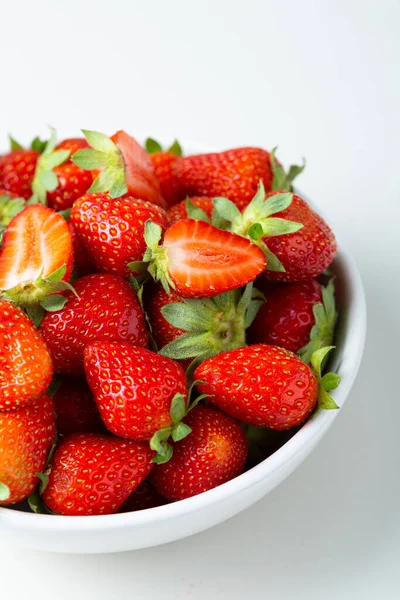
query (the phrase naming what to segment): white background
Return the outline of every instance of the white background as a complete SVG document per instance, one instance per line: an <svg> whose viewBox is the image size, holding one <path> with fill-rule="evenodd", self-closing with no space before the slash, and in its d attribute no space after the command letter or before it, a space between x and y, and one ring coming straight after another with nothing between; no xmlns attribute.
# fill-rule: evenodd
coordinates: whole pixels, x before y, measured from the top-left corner
<svg viewBox="0 0 400 600"><path fill-rule="evenodd" d="M221 526L190 539L154 549L119 555L89 556L61 556L4 547L0 542L0 594L9 600L35 599L126 599L243 599L257 595L272 600L355 600L392 600L400 598L400 397L398 388L400 271L399 115L400 97L400 3L395 0L300 1L276 0L62 1L2 2L0 46L1 67L0 145L5 147L8 130L24 142L51 123L63 134L76 134L81 126L110 132L124 126L132 134L187 138L221 148L252 143L270 148L279 144L279 156L287 163L306 155L309 165L299 185L326 213L352 249L362 272L368 297L369 323L367 347L360 375L349 400L335 424L314 454L282 485L254 507Z"/></svg>

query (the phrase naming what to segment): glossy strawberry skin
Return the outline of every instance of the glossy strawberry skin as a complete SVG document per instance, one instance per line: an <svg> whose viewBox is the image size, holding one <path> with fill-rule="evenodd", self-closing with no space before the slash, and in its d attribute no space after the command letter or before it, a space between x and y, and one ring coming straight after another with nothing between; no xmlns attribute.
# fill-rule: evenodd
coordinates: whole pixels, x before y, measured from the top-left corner
<svg viewBox="0 0 400 600"><path fill-rule="evenodd" d="M47 313L40 326L40 333L48 345L53 359L55 372L78 376L84 374L83 365L84 349L87 344L102 340L126 342L143 347L147 346L148 338L143 311L135 293L126 281L115 275L109 274L92 274L84 277L74 282L74 287L79 298L69 291L65 292L68 301L62 310Z"/></svg>
<svg viewBox="0 0 400 600"><path fill-rule="evenodd" d="M89 345L85 348L85 367L86 377L103 420L109 430L116 435L137 441L148 440L160 429L170 426L172 422L170 414L171 402L177 392L186 397L186 377L182 368L174 361L150 351L127 344L101 342Z"/></svg>
<svg viewBox="0 0 400 600"><path fill-rule="evenodd" d="M107 194L87 194L74 203L71 213L71 220L80 244L88 254L99 272L113 272L127 279L131 273L127 265L133 261L141 261L146 248L144 237L144 228L147 220L151 220L165 229L167 225L167 216L164 210L150 203L127 196L119 199L111 199Z"/></svg>
<svg viewBox="0 0 400 600"><path fill-rule="evenodd" d="M15 409L31 404L40 398L45 392L52 378L53 368L51 357L47 346L26 314L14 305L4 300L0 300L0 410Z"/></svg>
<svg viewBox="0 0 400 600"><path fill-rule="evenodd" d="M144 305L147 316L150 323L153 338L157 345L158 349L162 348L170 342L186 332L173 326L162 316L161 309L168 304L173 303L183 303L183 300L173 290L169 295L160 284L152 283L145 286L144 297Z"/></svg>
<svg viewBox="0 0 400 600"><path fill-rule="evenodd" d="M282 348L262 344L241 348L237 350L226 352L205 361L196 369L194 377L204 383L198 385L199 392L209 394L207 400L231 416L249 424L279 430L287 429L299 425L311 414L317 402L318 384L316 377L308 366L294 354Z"/></svg>
<svg viewBox="0 0 400 600"><path fill-rule="evenodd" d="M311 329L315 323L313 308L316 303L322 302L322 286L315 280L286 284L278 284L267 296L265 304L260 308L248 334L249 341L253 344L259 343L279 346L296 353L309 342Z"/></svg>
<svg viewBox="0 0 400 600"><path fill-rule="evenodd" d="M155 489L151 487L146 479L129 497L120 508L118 512L123 513L128 512L132 512L154 508L160 506L165 505L168 501L159 494Z"/></svg>
<svg viewBox="0 0 400 600"><path fill-rule="evenodd" d="M166 151L154 153L149 155L154 167L155 173L160 185L162 195L166 202L167 207L171 207L178 202L184 197L181 190L177 179L175 173L176 166L182 158Z"/></svg>
<svg viewBox="0 0 400 600"><path fill-rule="evenodd" d="M59 184L55 190L47 193L47 199L48 205L58 211L71 208L74 202L79 198L85 194L92 184L93 180L91 172L83 170L69 160L67 162L58 167L54 168L54 172L58 178Z"/></svg>
<svg viewBox="0 0 400 600"><path fill-rule="evenodd" d="M181 441L173 444L174 450L172 458L166 463L155 467L150 476L150 482L161 495L170 500L176 501L191 497L214 488L239 475L243 471L247 454L247 443L244 431L237 421L215 409L204 405L199 405L186 417L185 421L192 429L191 434Z"/></svg>
<svg viewBox="0 0 400 600"><path fill-rule="evenodd" d="M153 203L151 204L165 208L166 203L162 195L159 182L156 176L153 164L149 156L142 146L131 136L121 129L110 138L118 147L122 154L125 166L125 179L129 194L136 198Z"/></svg>
<svg viewBox="0 0 400 600"><path fill-rule="evenodd" d="M0 187L6 190L26 199L30 198L32 194L32 184L37 162L39 157L39 153L33 150L14 150L0 157Z"/></svg>
<svg viewBox="0 0 400 600"><path fill-rule="evenodd" d="M1 442L0 463L0 482L8 486L11 492L9 498L0 504L7 505L23 501L34 491L39 481L37 475L45 470L49 453L55 436L55 418L52 400L47 396L43 396L35 403L20 409L0 412L0 438Z"/></svg>
<svg viewBox="0 0 400 600"><path fill-rule="evenodd" d="M175 287L175 292L185 298L199 298L212 297L224 292L241 287L252 281L265 269L266 260L262 251L250 241L235 234L220 230L205 222L192 219L180 220L169 228L164 235L163 246L167 249L169 275Z"/></svg>
<svg viewBox="0 0 400 600"><path fill-rule="evenodd" d="M71 155L78 151L89 147L88 141L84 138L66 138L59 143L56 148L57 151L70 151Z"/></svg>
<svg viewBox="0 0 400 600"><path fill-rule="evenodd" d="M289 207L280 213L276 213L274 217L286 219L303 224L303 228L294 233L275 237L267 238L263 240L271 251L277 256L285 268L285 272L277 272L267 271L265 274L269 279L290 282L302 281L316 278L326 270L332 262L337 250L337 246L334 234L323 218L313 211L303 199L294 194L292 202ZM282 192L274 192L269 195L274 195Z"/></svg>
<svg viewBox="0 0 400 600"><path fill-rule="evenodd" d="M171 207L167 212L168 217L171 225L183 219L187 219L188 217L186 206L186 199ZM208 197L204 196L198 197L193 197L189 200L197 207L203 210L211 220L213 209L213 198Z"/></svg>
<svg viewBox="0 0 400 600"><path fill-rule="evenodd" d="M58 435L64 436L79 432L108 433L101 418L90 389L85 380L75 377L68 377L62 383L53 396L54 407L56 415L56 422Z"/></svg>
<svg viewBox="0 0 400 600"><path fill-rule="evenodd" d="M273 177L270 156L268 152L259 148L244 147L229 150L224 152L205 154L183 157L176 167L176 175L185 196L204 196L213 197L222 196L227 198L236 204L240 210L244 209L254 196L261 178L267 191L271 190Z"/></svg>
<svg viewBox="0 0 400 600"><path fill-rule="evenodd" d="M153 467L152 459L154 454L146 444L90 433L77 433L65 438L60 443L52 459L48 485L43 494L43 498L49 509L61 515L98 515L115 513L129 496L145 479Z"/></svg>

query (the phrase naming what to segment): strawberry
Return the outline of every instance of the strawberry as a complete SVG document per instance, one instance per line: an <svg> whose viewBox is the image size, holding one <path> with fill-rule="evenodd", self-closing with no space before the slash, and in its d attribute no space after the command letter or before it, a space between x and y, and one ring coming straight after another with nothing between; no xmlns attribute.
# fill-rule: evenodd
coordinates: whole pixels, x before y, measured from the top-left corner
<svg viewBox="0 0 400 600"><path fill-rule="evenodd" d="M103 420L109 430L116 435L137 441L151 440L151 447L163 455L171 450L164 444L170 435L177 440L191 433L181 421L187 412L186 376L182 368L172 360L148 350L121 343L99 342L85 347L85 367L86 377Z"/></svg>
<svg viewBox="0 0 400 600"><path fill-rule="evenodd" d="M291 189L291 183L296 175L300 173L304 167L292 166L287 177L275 158L274 151L270 153L260 148L244 147L229 150L224 152L204 154L184 157L176 166L175 171L177 179L184 195L189 196L203 196L214 197L221 196L229 199L242 211L253 198L261 179L266 190L278 189L277 185Z"/></svg>
<svg viewBox="0 0 400 600"><path fill-rule="evenodd" d="M234 349L245 345L245 329L250 325L256 314L258 309L263 302L259 293L249 283L243 292L239 289L227 292L210 299L183 299L173 292L169 296L162 286L151 286L146 290L144 298L145 308L151 327L153 337L162 354L176 360L182 360L185 368L189 367L186 359L195 358L197 362L224 351Z"/></svg>
<svg viewBox="0 0 400 600"><path fill-rule="evenodd" d="M27 200L32 196L32 184L39 155L39 152L32 150L16 149L0 157L0 187L7 191Z"/></svg>
<svg viewBox="0 0 400 600"><path fill-rule="evenodd" d="M78 138L67 138L63 140L56 146L56 150L63 151L68 150L71 155L82 149L90 147L87 141L85 138L80 137Z"/></svg>
<svg viewBox="0 0 400 600"><path fill-rule="evenodd" d="M6 229L0 254L0 293L3 298L11 300L17 304L26 307L31 318L38 323L46 310L54 310L61 306L65 300L57 293L71 287L67 282L71 276L73 260L73 253L71 236L65 219L50 208L38 204L29 206L14 217Z"/></svg>
<svg viewBox="0 0 400 600"><path fill-rule="evenodd" d="M322 361L332 347L327 347L315 352L311 359L313 370L294 354L282 348L259 344L223 353L202 363L195 371L195 379L202 381L197 387L202 394L208 394L207 400L228 414L248 424L279 430L288 429L301 424L311 413L318 403L321 408L338 408L327 391L336 388L341 378L331 372L322 377L321 372Z"/></svg>
<svg viewBox="0 0 400 600"><path fill-rule="evenodd" d="M153 223L146 223L145 238L148 248L142 260L150 262L149 271L155 280L160 280L166 290L171 286L177 294L183 297L211 297L242 286L253 280L265 269L266 261L262 251L248 240L234 234L220 230L206 222L187 218L172 225L165 233L163 243L159 246L162 233L161 227Z"/></svg>
<svg viewBox="0 0 400 600"><path fill-rule="evenodd" d="M54 394L53 399L56 416L57 431L59 435L67 435L78 432L106 433L106 429L102 421L93 397L87 383L82 379L75 377L70 377L62 382L60 386Z"/></svg>
<svg viewBox="0 0 400 600"><path fill-rule="evenodd" d="M73 163L79 167L91 171L100 169L100 173L91 186L88 192L108 192L111 198L117 198L127 194L162 207L167 206L161 194L160 185L156 176L153 165L149 156L133 137L129 136L125 131L119 131L109 138L104 134L98 132L82 130L91 148L80 150L72 156Z"/></svg>
<svg viewBox="0 0 400 600"><path fill-rule="evenodd" d="M167 224L167 215L162 209L147 202L130 197L114 199L105 194L87 194L79 199L74 205L71 212L71 221L78 237L78 241L100 272L113 272L127 279L131 273L128 263L141 261L147 245L144 240L144 231L146 220L152 220L165 230Z"/></svg>
<svg viewBox="0 0 400 600"><path fill-rule="evenodd" d="M146 479L140 485L129 497L120 508L118 512L122 513L148 509L167 504L167 500L163 497L151 487L151 486Z"/></svg>
<svg viewBox="0 0 400 600"><path fill-rule="evenodd" d="M77 280L74 285L77 296L70 291L65 292L66 303L63 308L55 312L47 313L40 326L40 333L47 343L53 359L55 371L61 373L73 375L82 375L84 371L83 367L84 349L86 345L95 341L118 341L145 347L148 343L148 339L143 312L136 295L128 283L116 275L108 274L92 274Z"/></svg>
<svg viewBox="0 0 400 600"><path fill-rule="evenodd" d="M187 417L187 423L192 429L191 435L178 443L174 443L174 452L171 459L167 463L155 466L149 478L156 491L169 500L176 501L191 497L216 487L239 475L244 469L247 452L247 444L245 434L239 423L228 416L213 408L199 404Z"/></svg>
<svg viewBox="0 0 400 600"><path fill-rule="evenodd" d="M90 433L76 433L62 440L58 446L51 461L48 484L43 493L43 498L46 504L53 512L63 515L95 515L115 513L134 490L141 484L153 467L152 459L153 453L146 444Z"/></svg>
<svg viewBox="0 0 400 600"><path fill-rule="evenodd" d="M213 199L205 196L201 196L199 197L193 197L189 199L181 201L181 202L171 207L167 212L168 217L171 225L183 219L192 218L196 218L200 220L204 220L204 214L211 220L213 209ZM193 211L193 206L200 210L195 213Z"/></svg>
<svg viewBox="0 0 400 600"><path fill-rule="evenodd" d="M248 238L261 247L269 261L267 277L271 279L290 282L309 280L317 277L327 269L335 257L337 246L333 233L322 217L313 211L305 201L295 194L279 191L265 195L264 186L260 183L257 193L241 215L232 202L223 198L214 199L215 213L213 220L217 217L222 218L231 223L229 230Z"/></svg>
<svg viewBox="0 0 400 600"><path fill-rule="evenodd" d="M315 280L286 284L280 284L268 294L265 304L260 308L249 332L249 339L251 343L260 343L280 346L295 353L299 353L304 362L309 362L312 354L315 350L332 344L336 319L333 280L325 288Z"/></svg>
<svg viewBox="0 0 400 600"><path fill-rule="evenodd" d="M159 143L149 137L145 142L145 147L153 164L156 176L159 181L162 195L166 202L167 207L171 207L184 197L180 189L178 181L175 175L175 169L182 156L182 150L177 140L165 151Z"/></svg>
<svg viewBox="0 0 400 600"><path fill-rule="evenodd" d="M11 221L14 216L15 216L25 208L25 199L19 197L15 194L7 191L7 190L0 189L0 247L4 233L6 227Z"/></svg>
<svg viewBox="0 0 400 600"><path fill-rule="evenodd" d="M77 273L79 277L89 274L94 273L96 270L94 265L88 254L85 250L76 234L75 229L71 221L68 221L68 225L72 241L73 248L74 262L74 266Z"/></svg>
<svg viewBox="0 0 400 600"><path fill-rule="evenodd" d="M47 396L43 396L35 403L20 409L0 412L0 437L1 441L0 462L0 505L8 505L25 500L35 489L39 481L37 474L44 471L55 434L55 421L52 400Z"/></svg>
<svg viewBox="0 0 400 600"><path fill-rule="evenodd" d="M29 319L22 310L9 302L0 299L0 410L20 408L32 403L41 397L47 389L53 375L53 366L47 346Z"/></svg>

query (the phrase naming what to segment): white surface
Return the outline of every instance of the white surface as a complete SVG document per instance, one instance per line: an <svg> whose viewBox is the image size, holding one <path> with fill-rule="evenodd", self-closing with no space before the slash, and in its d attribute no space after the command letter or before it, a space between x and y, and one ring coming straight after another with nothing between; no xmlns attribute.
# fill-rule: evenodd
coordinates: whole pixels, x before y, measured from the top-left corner
<svg viewBox="0 0 400 600"><path fill-rule="evenodd" d="M30 2L26 0L2 7L2 83L0 136L9 131L25 141L46 123L56 124L63 135L82 126L110 131L122 125L129 130L164 136L179 135L216 145L260 144L270 148L279 143L281 159L288 163L305 154L309 163L300 185L341 227L364 275L369 307L369 335L365 360L352 396L319 449L281 486L253 508L221 526L190 539L160 548L115 556L73 557L50 555L0 547L0 576L3 593L9 600L36 599L104 598L181 599L243 598L260 591L273 600L332 599L394 600L400 597L399 559L400 555L399 393L395 378L398 356L400 281L399 239L400 195L398 188L400 78L398 72L400 8L398 1L244 1L92 2Z"/></svg>

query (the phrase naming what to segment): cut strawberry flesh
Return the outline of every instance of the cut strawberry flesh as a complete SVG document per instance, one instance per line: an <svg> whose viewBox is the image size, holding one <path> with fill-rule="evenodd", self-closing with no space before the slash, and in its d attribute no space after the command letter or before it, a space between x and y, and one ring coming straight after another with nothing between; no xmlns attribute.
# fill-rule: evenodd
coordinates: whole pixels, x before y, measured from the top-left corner
<svg viewBox="0 0 400 600"><path fill-rule="evenodd" d="M153 164L148 154L136 140L124 131L120 130L111 137L112 141L117 145L123 156L125 164L125 178L129 193L140 199L145 200L162 207L166 209L166 204L161 194L160 186L154 170Z"/></svg>
<svg viewBox="0 0 400 600"><path fill-rule="evenodd" d="M176 291L187 297L210 297L226 291L240 287L255 279L266 267L266 260L262 251L255 245L243 237L216 228L206 222L189 219L180 221L168 229L165 235L163 245L167 250L169 275L176 287Z"/></svg>
<svg viewBox="0 0 400 600"><path fill-rule="evenodd" d="M41 205L33 205L26 208L13 219L9 225L4 236L3 245L0 255L0 289L7 290L23 282L34 281L40 276L44 278L66 264L67 270L63 280L68 280L71 274L73 254L71 237L67 223L64 218L51 209Z"/></svg>

